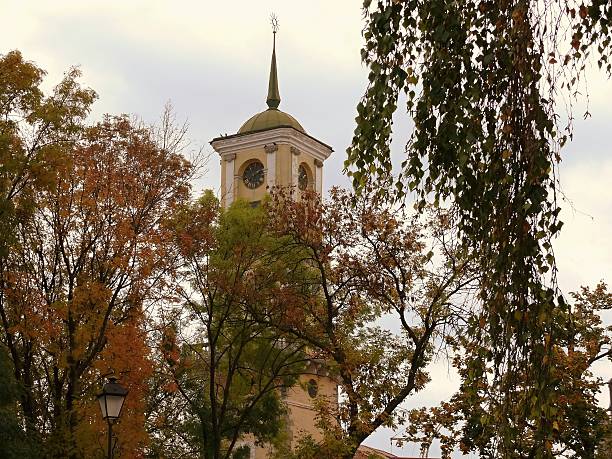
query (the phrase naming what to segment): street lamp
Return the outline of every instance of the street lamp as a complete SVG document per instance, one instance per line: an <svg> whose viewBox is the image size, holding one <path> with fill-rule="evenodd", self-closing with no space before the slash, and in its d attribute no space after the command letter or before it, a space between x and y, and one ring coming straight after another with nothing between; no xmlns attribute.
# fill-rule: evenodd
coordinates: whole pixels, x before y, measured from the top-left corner
<svg viewBox="0 0 612 459"><path fill-rule="evenodd" d="M110 377L108 383L104 384L102 391L97 397L100 404L103 419L107 420L108 426L108 459L112 459L113 455L112 440L112 423L119 419L124 401L128 392L129 391L118 383L116 378Z"/></svg>

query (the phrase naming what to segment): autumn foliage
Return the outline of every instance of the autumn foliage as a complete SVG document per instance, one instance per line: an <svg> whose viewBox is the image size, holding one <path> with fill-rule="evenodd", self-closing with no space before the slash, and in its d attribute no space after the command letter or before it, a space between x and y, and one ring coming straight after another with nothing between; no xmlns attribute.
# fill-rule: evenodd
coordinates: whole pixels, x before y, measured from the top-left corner
<svg viewBox="0 0 612 459"><path fill-rule="evenodd" d="M105 431L94 398L105 376L115 373L131 391L122 421L120 439L122 457L141 457L147 442L144 421L148 377L153 373L145 330L146 311L163 293L164 281L173 271L173 258L169 249L172 238L165 223L177 205L188 199L191 165L180 155L161 146L153 130L125 117L108 117L94 126L77 125L75 119L86 114L94 93L79 88L75 72L69 73L50 98L44 100L38 86L42 72L13 53L2 59L3 70L16 82L2 88L13 93L12 104L3 105L8 120L3 133L13 139L3 151L5 176L10 182L3 195L5 209L13 211L13 223L3 243L11 248L1 259L1 310L4 341L12 357L17 381L22 385L21 405L28 434L42 442L46 457L93 457L103 450ZM39 136L28 146L25 129L33 130ZM25 120L18 117L19 112L26 112Z"/></svg>
<svg viewBox="0 0 612 459"><path fill-rule="evenodd" d="M274 302L265 317L271 326L278 327L307 343L310 349L327 362L339 385L342 395L338 407L321 406L320 423L328 435L317 445L304 441L296 457L321 454L336 458L351 459L361 443L381 426L394 427L403 422L401 411L396 410L405 400L423 388L429 380L427 367L445 334L460 333L460 316L467 310L478 274L470 260L457 251L457 242L449 234L453 216L443 211L432 211L426 220L412 215L407 210L390 205L379 198L375 192L365 192L359 195L333 188L328 199L322 200L315 194L304 193L298 200L279 189L268 204L270 224L274 232L287 238L285 249L294 252L299 262L289 267L295 274L284 288L291 293L274 309ZM382 327L383 319L394 320L395 327Z"/></svg>
<svg viewBox="0 0 612 459"><path fill-rule="evenodd" d="M15 52L0 56L0 414L7 420L0 428L0 454L9 457L104 458L106 427L95 398L106 378L114 374L129 391L118 427L115 457L236 459L248 457L251 448L271 444L279 457L352 459L359 445L380 427L398 428L408 423L403 441L419 442L424 453L437 440L446 458L455 450L494 458L499 451L515 450L514 457L544 457L556 453L588 458L600 453L611 426L596 401L601 381L592 375L592 364L610 358L611 330L602 325L599 313L612 307L605 283L575 294L571 303L536 284L534 290L545 296L535 314L525 296L513 304L490 273L501 273L456 230L467 221L460 207L443 210L437 198L432 206L421 200L417 213L383 199L384 185L375 186L357 171L358 193L333 188L324 200L316 193L274 188L258 207L238 200L225 210L210 190L194 198L191 188L199 163L186 160L186 126L178 126L167 108L159 125L151 126L125 115L107 115L97 122L86 119L97 94L79 84L79 71L72 68L47 96L41 89L45 72ZM332 402L313 396L322 437L304 436L289 444L284 391L297 384L308 364L316 361L339 386L340 397ZM401 405L429 383L428 365L438 356L451 357L463 381L461 391L438 407L404 412ZM535 365L508 367L500 336L528 349L528 357L546 369L546 386L534 379ZM517 341L514 330L535 323L534 341ZM522 254L516 267L531 271L548 266L542 259L533 265ZM507 206L496 206L489 214L472 209L481 219L504 208L495 228L504 228ZM527 217L511 213L512 230L521 237ZM503 165L513 161L504 149L493 159ZM531 240L530 257L540 257L539 242ZM397 15L404 2L382 2ZM421 178L421 163L406 166ZM578 11L585 22L593 11ZM371 15L371 28L382 19ZM489 334L503 326L506 334ZM473 172L470 161L458 161Z"/></svg>

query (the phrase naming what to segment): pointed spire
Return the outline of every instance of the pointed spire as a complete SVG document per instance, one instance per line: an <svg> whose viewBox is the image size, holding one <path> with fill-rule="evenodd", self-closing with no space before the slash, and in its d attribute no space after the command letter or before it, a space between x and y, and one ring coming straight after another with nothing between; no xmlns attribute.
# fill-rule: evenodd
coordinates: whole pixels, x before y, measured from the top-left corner
<svg viewBox="0 0 612 459"><path fill-rule="evenodd" d="M267 104L270 109L277 109L281 101L278 86L277 66L276 61L275 46L275 42L276 34L278 30L278 20L275 15L272 15L271 19L273 30L273 49L269 81L269 85L267 99Z"/></svg>

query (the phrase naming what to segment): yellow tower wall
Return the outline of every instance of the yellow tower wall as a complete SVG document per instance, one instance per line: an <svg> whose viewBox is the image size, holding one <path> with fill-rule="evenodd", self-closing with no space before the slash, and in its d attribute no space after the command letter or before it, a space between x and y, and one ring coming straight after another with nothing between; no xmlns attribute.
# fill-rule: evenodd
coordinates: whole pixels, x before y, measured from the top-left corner
<svg viewBox="0 0 612 459"><path fill-rule="evenodd" d="M308 172L309 188L322 192L322 178L323 162L332 152L331 148L304 133L288 127L282 127L265 131L224 137L216 139L211 142L215 150L221 155L221 197L222 205L226 207L237 199L242 199L252 202L261 201L269 190L270 186L291 187L297 187L299 164L305 164ZM248 188L244 183L242 177L245 167L251 162L257 160L263 164L265 173L264 183L255 189Z"/></svg>
<svg viewBox="0 0 612 459"><path fill-rule="evenodd" d="M288 390L284 400L288 409L287 418L287 434L291 449L295 447L301 438L310 436L317 441L321 440L323 435L317 426L317 411L315 407L315 400L320 400L330 404L333 408L338 406L338 385L333 379L325 375L325 363L318 363L310 366L308 370L313 372L300 376L298 384ZM251 459L269 459L274 452L271 446L265 445L258 447L253 447L251 455ZM316 398L312 398L307 391L308 383L312 378L317 382L318 392Z"/></svg>
<svg viewBox="0 0 612 459"><path fill-rule="evenodd" d="M310 188L322 194L322 175L323 163L333 151L330 147L299 130L289 127L279 127L274 129L238 134L214 139L211 144L221 157L221 202L223 207L227 207L238 198L251 202L261 201L270 190L270 186L297 187L299 165L303 163L307 166ZM309 380L314 379L317 383L318 390L317 397L334 406L338 405L338 391L336 382L328 376L324 362L312 361L310 366L300 378L300 383L294 387L287 390L284 400L287 406L287 434L292 448L302 436L310 435L316 440L321 439L322 434L316 426L317 411L314 406L316 399L309 396L307 389ZM255 189L248 188L243 182L242 175L247 165L254 160L260 161L264 167L264 183ZM255 447L251 437L245 436L240 442L251 447L251 459L268 459L272 455L271 446Z"/></svg>

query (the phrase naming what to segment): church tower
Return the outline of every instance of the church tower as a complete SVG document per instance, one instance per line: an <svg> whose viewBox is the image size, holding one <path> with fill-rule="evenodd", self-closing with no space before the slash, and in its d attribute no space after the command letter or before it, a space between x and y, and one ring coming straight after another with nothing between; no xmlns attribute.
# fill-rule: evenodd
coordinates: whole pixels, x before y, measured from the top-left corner
<svg viewBox="0 0 612 459"><path fill-rule="evenodd" d="M267 98L267 109L249 118L240 128L236 134L219 137L212 140L211 145L221 157L221 203L226 208L239 198L256 205L276 186L304 190L309 189L321 194L323 165L332 152L332 148L309 134L294 117L278 109L281 101L279 90L275 47L276 23L273 19L274 37ZM288 438L292 447L303 435L310 435L317 441L323 436L316 426L317 411L315 405L315 400L325 400L329 403L338 405L338 385L330 375L325 361L312 358L297 385L281 392L282 398L287 407L287 417L286 421ZM243 438L242 443L250 447L250 459L268 459L272 454L271 446L255 446L251 438Z"/></svg>
<svg viewBox="0 0 612 459"><path fill-rule="evenodd" d="M303 190L310 189L322 194L322 182L323 164L332 152L332 148L309 134L294 117L278 109L281 100L279 91L275 47L276 27L274 27L274 38L267 99L267 109L254 115L243 124L236 134L216 138L211 141L211 145L221 157L221 199L223 207L228 207L235 199L243 199L256 204L275 186L290 187Z"/></svg>

